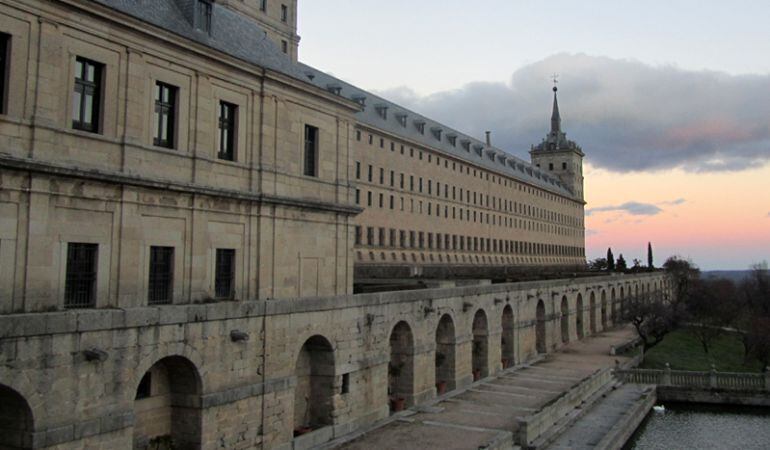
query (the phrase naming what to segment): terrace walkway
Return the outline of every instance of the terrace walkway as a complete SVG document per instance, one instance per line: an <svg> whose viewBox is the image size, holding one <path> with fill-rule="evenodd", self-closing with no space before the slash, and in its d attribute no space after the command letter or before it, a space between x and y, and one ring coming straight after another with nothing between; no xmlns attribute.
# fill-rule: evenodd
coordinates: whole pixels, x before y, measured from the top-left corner
<svg viewBox="0 0 770 450"><path fill-rule="evenodd" d="M610 346L620 344L634 338L634 331L629 327L602 332L593 337L572 343L560 351L549 355L533 364L520 366L506 370L498 375L481 380L464 389L449 393L427 404L416 406L407 411L393 416L364 433L346 437L330 443L324 448L340 448L348 450L395 449L403 450L439 448L444 449L503 449L515 447L517 442L527 441L530 445L534 439L541 439L556 422L561 423L578 412L583 401L607 389L612 382L607 369L614 366L616 359L623 363L627 358L609 355ZM526 425L527 431L521 430L523 421Z"/></svg>

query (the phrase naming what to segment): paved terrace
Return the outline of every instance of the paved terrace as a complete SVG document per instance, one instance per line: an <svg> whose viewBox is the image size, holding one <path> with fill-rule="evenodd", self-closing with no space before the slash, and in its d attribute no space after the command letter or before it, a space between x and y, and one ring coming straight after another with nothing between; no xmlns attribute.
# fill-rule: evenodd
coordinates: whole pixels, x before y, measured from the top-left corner
<svg viewBox="0 0 770 450"><path fill-rule="evenodd" d="M562 350L534 363L509 369L497 376L486 378L464 389L447 394L426 405L417 406L408 411L392 416L365 433L334 441L324 448L339 448L349 450L392 449L456 449L509 448L513 445L511 433L515 434L518 428L517 419L530 415L600 369L614 366L616 359L623 363L627 358L609 355L610 346L620 344L634 338L633 330L629 327L604 332L594 337L570 344Z"/></svg>

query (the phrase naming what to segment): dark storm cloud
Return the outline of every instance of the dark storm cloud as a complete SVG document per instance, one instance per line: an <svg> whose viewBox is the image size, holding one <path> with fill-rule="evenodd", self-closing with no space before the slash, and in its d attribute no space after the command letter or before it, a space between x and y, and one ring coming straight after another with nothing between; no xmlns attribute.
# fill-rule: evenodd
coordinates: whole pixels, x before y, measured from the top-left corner
<svg viewBox="0 0 770 450"><path fill-rule="evenodd" d="M651 66L635 61L578 55L560 54L522 68L514 73L509 83L472 83L455 90L419 97L407 88L397 88L380 93L392 100L475 136L483 136L484 130L492 130L494 144L522 156L545 135L550 125L551 99L549 76L555 72L561 74L559 98L564 130L583 147L590 165L620 172L662 170L677 167L693 172L738 171L762 165L770 159L770 76L734 76L710 71L686 71L670 66Z"/></svg>

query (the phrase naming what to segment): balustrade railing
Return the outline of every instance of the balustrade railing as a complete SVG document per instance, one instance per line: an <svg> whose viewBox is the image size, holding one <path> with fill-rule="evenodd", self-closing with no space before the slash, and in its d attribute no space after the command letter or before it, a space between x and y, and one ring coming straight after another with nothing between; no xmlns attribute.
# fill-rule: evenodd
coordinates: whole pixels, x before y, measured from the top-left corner
<svg viewBox="0 0 770 450"><path fill-rule="evenodd" d="M746 373L718 372L714 370L703 372L671 370L668 366L665 370L647 369L624 369L616 368L614 372L615 378L624 383L641 384L652 384L664 386L691 388L754 391L770 391L770 371L767 370L763 373Z"/></svg>

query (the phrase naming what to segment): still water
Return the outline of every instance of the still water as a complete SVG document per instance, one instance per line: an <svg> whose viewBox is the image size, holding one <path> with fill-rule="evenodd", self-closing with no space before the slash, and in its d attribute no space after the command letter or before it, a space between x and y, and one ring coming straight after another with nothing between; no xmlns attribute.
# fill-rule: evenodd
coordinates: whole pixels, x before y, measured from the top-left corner
<svg viewBox="0 0 770 450"><path fill-rule="evenodd" d="M665 412L652 411L624 448L628 450L633 449L679 450L690 449L770 449L770 408L739 407L684 404L664 404Z"/></svg>

